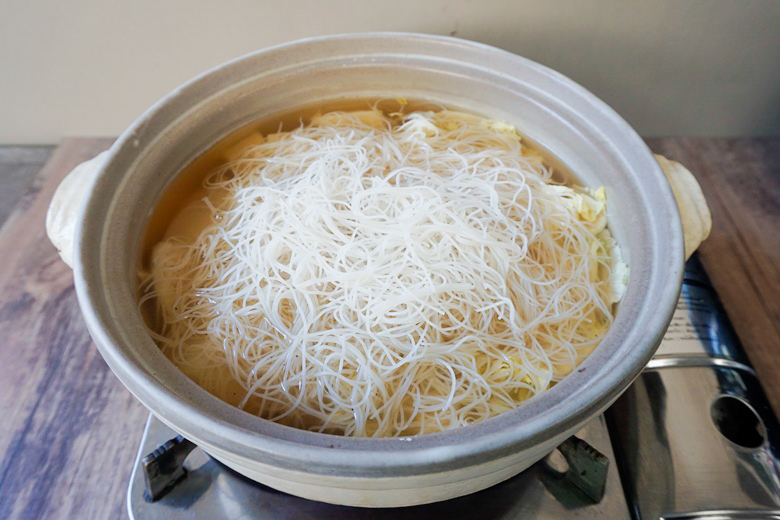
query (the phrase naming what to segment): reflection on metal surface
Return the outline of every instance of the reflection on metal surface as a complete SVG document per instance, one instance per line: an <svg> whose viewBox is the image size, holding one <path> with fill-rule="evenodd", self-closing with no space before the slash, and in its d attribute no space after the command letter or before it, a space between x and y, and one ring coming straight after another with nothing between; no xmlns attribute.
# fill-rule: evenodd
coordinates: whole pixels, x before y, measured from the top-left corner
<svg viewBox="0 0 780 520"><path fill-rule="evenodd" d="M687 263L681 297L671 325L656 355L634 384L624 393L607 413L624 488L635 517L641 520L672 519L751 519L780 518L780 467L778 460L780 428L757 378L696 256Z"/></svg>
<svg viewBox="0 0 780 520"><path fill-rule="evenodd" d="M678 367L645 371L609 411L614 445L621 467L625 492L640 519L676 518L678 514L722 510L780 512L780 470L773 447L778 445L778 426L758 383L752 374L727 368L713 367ZM713 417L712 409L724 396L729 396L751 404L760 420L741 424L743 428L755 428L758 423L766 436L757 446L752 435L744 437L751 440L746 447L738 445L722 433ZM720 410L719 421L734 425L745 417L725 417L735 408L727 407Z"/></svg>
<svg viewBox="0 0 780 520"><path fill-rule="evenodd" d="M752 367L743 364L743 363L727 359L713 357L695 356L690 357L670 357L654 358L646 365L646 369L656 369L668 367L696 366L700 367L713 366L743 370L756 376L755 372Z"/></svg>
<svg viewBox="0 0 780 520"><path fill-rule="evenodd" d="M767 441L767 433L762 419L751 405L742 399L729 395L722 395L713 401L711 412L713 422L720 433L735 446L747 449L758 449Z"/></svg>
<svg viewBox="0 0 780 520"><path fill-rule="evenodd" d="M562 457L558 451L515 477L481 492L447 501L428 505L389 509L367 509L332 505L307 500L282 493L254 482L232 471L209 457L197 447L183 463L190 474L158 502L150 503L143 499L144 482L137 460L128 492L128 508L132 519L246 519L264 518L285 519L315 518L406 519L467 518L556 520L563 518L602 520L629 518L629 512L614 463L614 456L604 418L600 416L587 425L563 451L569 454L568 467L593 472L592 478L576 480L587 492L573 485L569 477L561 477L555 470L555 457ZM139 450L139 458L177 434L150 415ZM604 486L603 500L593 501L600 493L599 486Z"/></svg>
<svg viewBox="0 0 780 520"><path fill-rule="evenodd" d="M780 512L774 511L744 511L722 510L702 512L665 517L659 520L780 520Z"/></svg>

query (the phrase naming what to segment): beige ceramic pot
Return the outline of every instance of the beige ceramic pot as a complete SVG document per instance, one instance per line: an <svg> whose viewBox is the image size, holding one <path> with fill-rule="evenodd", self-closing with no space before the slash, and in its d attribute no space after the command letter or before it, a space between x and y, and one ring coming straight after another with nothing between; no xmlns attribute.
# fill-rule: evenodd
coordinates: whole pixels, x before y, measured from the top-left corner
<svg viewBox="0 0 780 520"><path fill-rule="evenodd" d="M548 68L495 48L458 39L412 34L352 34L300 41L251 54L211 70L170 93L140 117L103 156L73 172L55 196L49 218L49 232L67 260L72 260L76 288L87 326L104 359L129 390L162 421L238 472L282 491L320 501L361 506L401 506L442 500L484 489L527 468L608 407L635 378L656 349L669 322L678 297L685 255L680 213L665 173L638 135L614 111L583 88ZM609 203L609 224L630 266L629 282L614 323L601 345L566 380L514 410L482 423L447 432L412 437L380 439L347 438L296 430L252 416L215 398L189 380L167 360L146 333L136 305L135 276L140 240L148 216L176 173L222 137L251 122L314 103L351 99L400 96L431 101L507 121L556 157L589 186L606 186ZM686 170L668 163L689 220L699 225L687 228L688 250L695 248L708 230L708 213L697 185Z"/></svg>

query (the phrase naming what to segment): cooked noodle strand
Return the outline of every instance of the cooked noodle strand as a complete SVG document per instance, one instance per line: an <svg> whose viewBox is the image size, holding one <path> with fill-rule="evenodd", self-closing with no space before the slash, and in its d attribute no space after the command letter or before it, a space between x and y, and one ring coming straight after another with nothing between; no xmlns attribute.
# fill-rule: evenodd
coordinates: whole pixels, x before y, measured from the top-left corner
<svg viewBox="0 0 780 520"><path fill-rule="evenodd" d="M603 206L589 219L576 204L596 204L593 192L558 185L543 160L506 125L450 111L388 116L377 112L328 113L295 130L269 135L211 173L204 182L208 196L189 209L208 213L211 222L192 241L170 236L154 247L152 268L144 281L142 302L156 301L161 326L151 334L167 356L191 378L217 396L265 418L299 428L355 436L393 436L433 432L474 423L511 409L561 380L601 341L613 318L615 265L624 265L605 225Z"/></svg>

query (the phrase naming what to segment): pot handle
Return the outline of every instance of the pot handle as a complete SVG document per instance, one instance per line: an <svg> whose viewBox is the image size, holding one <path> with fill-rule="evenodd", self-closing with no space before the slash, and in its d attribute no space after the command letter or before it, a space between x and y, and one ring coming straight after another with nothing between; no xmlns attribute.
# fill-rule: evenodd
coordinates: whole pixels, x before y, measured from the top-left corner
<svg viewBox="0 0 780 520"><path fill-rule="evenodd" d="M53 196L48 209L46 219L46 232L51 242L57 249L61 258L72 269L72 264L76 225L82 208L86 202L90 187L106 162L108 151L104 151L93 158L78 165L60 182Z"/></svg>
<svg viewBox="0 0 780 520"><path fill-rule="evenodd" d="M683 230L686 261L709 235L712 225L711 213L699 184L691 172L678 162L670 160L661 155L654 155L660 165L672 189L680 214Z"/></svg>

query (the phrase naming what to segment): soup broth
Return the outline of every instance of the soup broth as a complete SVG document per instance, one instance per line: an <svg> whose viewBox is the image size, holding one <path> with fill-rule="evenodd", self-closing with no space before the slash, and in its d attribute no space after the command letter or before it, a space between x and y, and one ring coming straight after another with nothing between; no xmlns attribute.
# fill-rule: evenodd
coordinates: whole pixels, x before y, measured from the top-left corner
<svg viewBox="0 0 780 520"><path fill-rule="evenodd" d="M376 436L420 434L464 426L512 409L560 381L600 343L612 320L612 306L621 296L628 270L606 226L604 190L579 187L573 177L508 124L423 103L398 99L353 101L306 109L257 123L228 136L189 165L167 189L149 223L139 267L140 306L151 333L169 359L204 389L247 412L298 428L343 435Z"/></svg>

